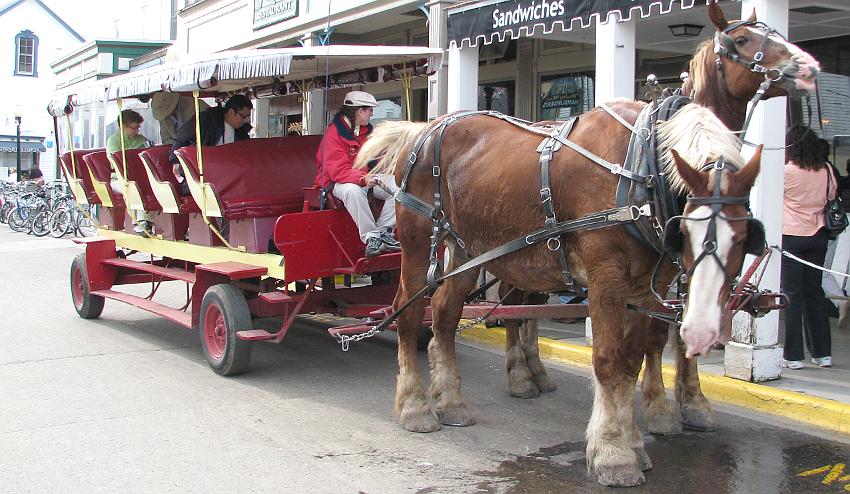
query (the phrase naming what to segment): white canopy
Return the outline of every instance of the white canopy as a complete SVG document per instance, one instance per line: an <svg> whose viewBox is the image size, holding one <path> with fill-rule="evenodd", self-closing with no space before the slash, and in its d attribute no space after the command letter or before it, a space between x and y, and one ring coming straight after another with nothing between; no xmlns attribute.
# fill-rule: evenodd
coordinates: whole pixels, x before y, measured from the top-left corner
<svg viewBox="0 0 850 494"><path fill-rule="evenodd" d="M160 91L184 92L200 89L206 92L224 92L254 86L269 86L277 82L296 82L380 67L409 65L428 59L428 72L434 72L441 64L442 50L437 48L398 46L331 45L329 46L241 50L227 51L188 58L84 85L67 87L54 93L50 106L52 114L59 114L69 100L76 106L101 101L145 95Z"/></svg>

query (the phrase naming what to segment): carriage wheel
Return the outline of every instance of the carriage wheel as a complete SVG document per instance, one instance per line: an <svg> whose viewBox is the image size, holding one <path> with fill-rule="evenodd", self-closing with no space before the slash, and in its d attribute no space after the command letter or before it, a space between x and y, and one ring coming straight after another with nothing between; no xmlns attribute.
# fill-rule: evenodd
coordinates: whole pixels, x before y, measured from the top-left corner
<svg viewBox="0 0 850 494"><path fill-rule="evenodd" d="M85 254L79 254L74 259L71 266L70 274L71 294L75 309L80 317L86 319L94 319L99 317L103 310L105 299L102 297L90 295L89 280L86 265L86 258Z"/></svg>
<svg viewBox="0 0 850 494"><path fill-rule="evenodd" d="M237 338L236 331L251 329L252 325L251 315L243 294L240 290L228 284L220 284L211 287L204 295L200 311L200 339L204 354L211 368L218 374L225 376L235 375L244 372L249 365L253 347L252 343Z"/></svg>

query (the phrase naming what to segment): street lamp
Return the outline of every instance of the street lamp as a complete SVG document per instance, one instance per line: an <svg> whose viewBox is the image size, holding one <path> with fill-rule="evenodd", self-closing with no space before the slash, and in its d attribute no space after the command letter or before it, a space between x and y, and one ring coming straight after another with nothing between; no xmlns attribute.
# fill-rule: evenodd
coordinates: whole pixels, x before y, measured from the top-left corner
<svg viewBox="0 0 850 494"><path fill-rule="evenodd" d="M21 124L22 116L20 112L15 112L16 130L17 128L16 137L16 178L17 182L21 182Z"/></svg>

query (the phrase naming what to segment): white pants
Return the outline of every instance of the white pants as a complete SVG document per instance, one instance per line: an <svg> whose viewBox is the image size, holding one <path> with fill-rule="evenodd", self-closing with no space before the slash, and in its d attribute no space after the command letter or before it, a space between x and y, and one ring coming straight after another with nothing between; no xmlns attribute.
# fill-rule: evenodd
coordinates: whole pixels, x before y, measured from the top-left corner
<svg viewBox="0 0 850 494"><path fill-rule="evenodd" d="M377 221L374 217L368 203L367 194L368 188L350 183L338 183L334 185L332 192L333 196L341 200L357 226L361 240L366 243L369 237L378 236L382 228L394 228L396 220L394 195L398 190L392 175L376 175L375 179L381 182L385 187L377 186L373 188L374 197L385 201Z"/></svg>

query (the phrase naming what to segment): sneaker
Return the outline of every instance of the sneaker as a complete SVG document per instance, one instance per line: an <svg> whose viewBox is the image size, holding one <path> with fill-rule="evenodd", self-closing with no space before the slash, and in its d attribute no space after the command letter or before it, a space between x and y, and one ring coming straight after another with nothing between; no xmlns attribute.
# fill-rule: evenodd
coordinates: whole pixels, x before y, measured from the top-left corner
<svg viewBox="0 0 850 494"><path fill-rule="evenodd" d="M135 225L134 224L133 231L136 233L143 233L144 231L144 229L141 222L140 222Z"/></svg>
<svg viewBox="0 0 850 494"><path fill-rule="evenodd" d="M393 234L387 231L381 231L380 238L384 245L386 250L389 251L396 252L401 250L400 242L396 239Z"/></svg>
<svg viewBox="0 0 850 494"><path fill-rule="evenodd" d="M816 358L812 358L811 360L812 362L820 367L831 367L832 365L831 356L826 356L824 357Z"/></svg>
<svg viewBox="0 0 850 494"><path fill-rule="evenodd" d="M380 236L372 236L367 239L365 250L365 257L373 257L378 255L385 251L385 244Z"/></svg>
<svg viewBox="0 0 850 494"><path fill-rule="evenodd" d="M804 368L804 364L803 361L793 361L785 360L783 359L781 363L781 367L790 369L794 370L798 370Z"/></svg>

